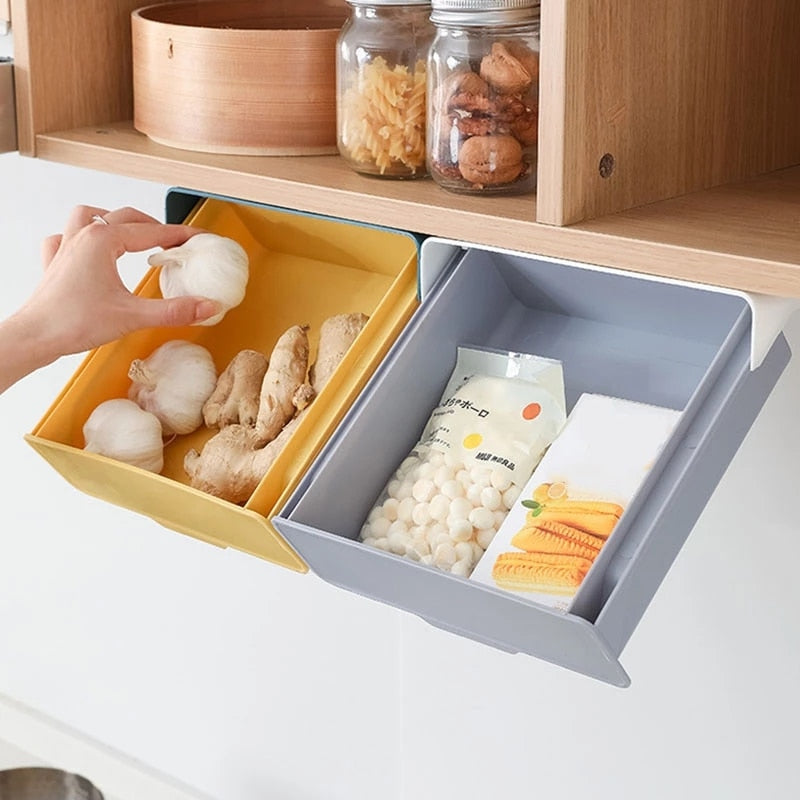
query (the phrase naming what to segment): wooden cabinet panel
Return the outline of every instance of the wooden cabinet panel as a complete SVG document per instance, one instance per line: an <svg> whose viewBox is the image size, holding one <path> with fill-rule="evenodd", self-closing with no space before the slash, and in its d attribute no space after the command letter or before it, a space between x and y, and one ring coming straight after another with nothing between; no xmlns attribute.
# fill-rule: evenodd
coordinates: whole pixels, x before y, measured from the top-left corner
<svg viewBox="0 0 800 800"><path fill-rule="evenodd" d="M793 0L557 0L544 0L542 12L542 95L541 160L538 221L561 225L596 217L800 163L800 3Z"/></svg>
<svg viewBox="0 0 800 800"><path fill-rule="evenodd" d="M132 85L130 12L143 4L141 0L74 0L64 3L47 0L11 0L15 35L15 54L18 107L19 149L26 154L35 154L35 134L128 119L132 117Z"/></svg>

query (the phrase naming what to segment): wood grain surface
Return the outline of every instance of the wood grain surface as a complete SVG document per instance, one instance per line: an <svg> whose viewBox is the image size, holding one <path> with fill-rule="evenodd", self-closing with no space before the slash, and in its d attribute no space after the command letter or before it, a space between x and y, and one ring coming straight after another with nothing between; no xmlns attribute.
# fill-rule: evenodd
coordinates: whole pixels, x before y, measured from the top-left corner
<svg viewBox="0 0 800 800"><path fill-rule="evenodd" d="M378 180L353 173L339 156L276 157L232 156L197 153L160 146L134 130L128 121L99 129L87 128L39 136L36 149L43 158L240 198L486 245L769 294L800 297L800 166L740 182L686 195L579 224L562 227L536 223L536 203L532 197L468 197L450 194L428 179L408 182Z"/></svg>
<svg viewBox="0 0 800 800"><path fill-rule="evenodd" d="M800 4L795 0L714 0L544 0L542 7L542 80L540 168L538 220L561 225L591 218L800 163ZM601 176L600 164L604 156L613 169L608 177Z"/></svg>
<svg viewBox="0 0 800 800"><path fill-rule="evenodd" d="M261 0L204 0L146 7L132 16L134 126L159 143L205 152L270 155L336 153L336 40L348 13L343 6L327 6L317 0L298 0L266 4Z"/></svg>

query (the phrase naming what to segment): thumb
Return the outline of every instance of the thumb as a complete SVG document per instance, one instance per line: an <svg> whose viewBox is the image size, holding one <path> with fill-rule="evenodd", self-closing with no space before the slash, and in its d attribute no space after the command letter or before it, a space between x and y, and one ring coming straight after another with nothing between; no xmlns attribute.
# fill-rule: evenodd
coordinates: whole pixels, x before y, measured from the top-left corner
<svg viewBox="0 0 800 800"><path fill-rule="evenodd" d="M44 269L49 266L61 244L62 238L61 234L55 234L46 237L42 242L41 247L41 258Z"/></svg>
<svg viewBox="0 0 800 800"><path fill-rule="evenodd" d="M177 327L201 322L221 312L223 307L218 302L202 297L181 296L167 299L152 299L142 306L142 325L148 327Z"/></svg>

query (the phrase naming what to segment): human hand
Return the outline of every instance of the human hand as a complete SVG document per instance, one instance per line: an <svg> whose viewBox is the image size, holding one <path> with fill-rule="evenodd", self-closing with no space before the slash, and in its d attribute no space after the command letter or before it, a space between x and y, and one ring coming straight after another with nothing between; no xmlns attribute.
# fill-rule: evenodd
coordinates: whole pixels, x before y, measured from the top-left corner
<svg viewBox="0 0 800 800"><path fill-rule="evenodd" d="M139 252L157 247L168 248L182 244L199 230L183 225L167 225L133 208L123 208L112 211L80 205L71 213L63 234L49 237L42 243L42 257L45 267L45 275L24 308L30 313L35 313L65 354L87 350L141 328L185 325L208 318L220 310L216 302L197 297L180 297L168 299L150 299L136 296L124 286L117 268L117 259L127 252Z"/></svg>
<svg viewBox="0 0 800 800"><path fill-rule="evenodd" d="M167 248L180 245L200 230L183 225L164 224L138 210L123 207L112 211L88 206L78 206L72 211L62 234L48 237L42 244L42 258L45 268L44 276L24 305L8 320L0 325L0 391L28 372L52 362L60 356L89 350L141 328L185 325L207 319L219 311L218 303L205 298L183 297L156 299L139 297L126 288L117 270L117 259L127 252L138 252L158 247ZM13 347L24 352L24 359Z"/></svg>

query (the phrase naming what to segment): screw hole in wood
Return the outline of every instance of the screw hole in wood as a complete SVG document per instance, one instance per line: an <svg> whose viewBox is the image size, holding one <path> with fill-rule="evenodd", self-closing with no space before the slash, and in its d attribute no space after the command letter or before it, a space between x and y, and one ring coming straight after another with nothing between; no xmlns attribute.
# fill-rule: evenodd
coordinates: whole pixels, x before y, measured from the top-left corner
<svg viewBox="0 0 800 800"><path fill-rule="evenodd" d="M600 160L598 169L601 177L605 179L611 176L615 167L615 160L612 154L606 152Z"/></svg>

